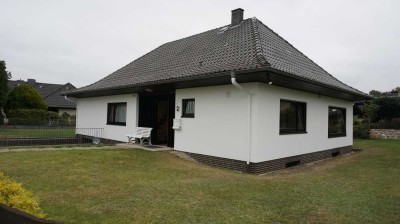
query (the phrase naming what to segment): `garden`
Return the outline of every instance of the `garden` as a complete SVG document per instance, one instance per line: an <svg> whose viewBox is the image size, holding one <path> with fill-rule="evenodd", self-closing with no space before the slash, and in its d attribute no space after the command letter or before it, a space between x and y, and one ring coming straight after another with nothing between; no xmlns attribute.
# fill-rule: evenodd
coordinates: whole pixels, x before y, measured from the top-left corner
<svg viewBox="0 0 400 224"><path fill-rule="evenodd" d="M381 130L391 130L388 132L395 132L396 134L390 137L393 139L400 139L400 87L398 87L389 92L382 93L375 90L371 91L370 94L373 98L372 100L360 103L356 103L353 108L354 117L353 120L353 134L354 138L362 139L377 138L383 138L385 139L389 137L384 135L379 136L374 134L376 132L380 132L384 133L386 131L378 131ZM373 132L371 135L371 130L375 130Z"/></svg>
<svg viewBox="0 0 400 224"><path fill-rule="evenodd" d="M215 168L181 159L168 152L154 152L137 149L114 149L72 150L5 153L0 153L0 171L29 190L40 203L40 210L35 210L49 219L64 223L400 223L400 180L397 176L400 172L400 145L398 141L390 140L356 140L353 147L360 150L348 156L341 156L313 164L262 175L252 175L230 170Z"/></svg>

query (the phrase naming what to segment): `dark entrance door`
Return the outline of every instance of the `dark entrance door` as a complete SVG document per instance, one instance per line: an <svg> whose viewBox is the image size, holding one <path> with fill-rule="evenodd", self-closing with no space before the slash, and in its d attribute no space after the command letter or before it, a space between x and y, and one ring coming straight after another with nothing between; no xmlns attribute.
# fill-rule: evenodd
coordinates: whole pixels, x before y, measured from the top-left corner
<svg viewBox="0 0 400 224"><path fill-rule="evenodd" d="M169 147L174 147L174 131L172 127L174 115L175 101L175 93L154 93L150 94L144 93L139 95L139 121L138 123L139 127L151 127L153 128L151 136L152 142L154 144L165 144Z"/></svg>

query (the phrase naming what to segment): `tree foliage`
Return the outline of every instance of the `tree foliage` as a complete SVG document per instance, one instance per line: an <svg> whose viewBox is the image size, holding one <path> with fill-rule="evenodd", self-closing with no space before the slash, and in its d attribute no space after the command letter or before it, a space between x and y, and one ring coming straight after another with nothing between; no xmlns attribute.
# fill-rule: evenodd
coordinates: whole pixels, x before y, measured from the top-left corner
<svg viewBox="0 0 400 224"><path fill-rule="evenodd" d="M373 104L375 104L380 107L379 108L379 109L374 120L376 121L383 120L391 120L391 119L400 117L400 98L398 97L379 97L381 98L376 98L373 100Z"/></svg>
<svg viewBox="0 0 400 224"><path fill-rule="evenodd" d="M368 121L368 125L370 128L372 120L376 118L377 112L379 108L379 106L378 105L371 103L373 104L365 104L364 103L363 112Z"/></svg>
<svg viewBox="0 0 400 224"><path fill-rule="evenodd" d="M371 90L369 93L370 96L379 97L383 96L383 93L379 91L375 90Z"/></svg>
<svg viewBox="0 0 400 224"><path fill-rule="evenodd" d="M11 73L6 71L6 65L5 61L1 61L0 59L0 110L3 108L6 102L8 90L8 81L11 77Z"/></svg>
<svg viewBox="0 0 400 224"><path fill-rule="evenodd" d="M27 84L21 84L13 89L9 94L6 102L5 109L6 115L10 110L21 109L32 109L47 110L47 106L45 102L40 95L37 90L36 90L31 86Z"/></svg>

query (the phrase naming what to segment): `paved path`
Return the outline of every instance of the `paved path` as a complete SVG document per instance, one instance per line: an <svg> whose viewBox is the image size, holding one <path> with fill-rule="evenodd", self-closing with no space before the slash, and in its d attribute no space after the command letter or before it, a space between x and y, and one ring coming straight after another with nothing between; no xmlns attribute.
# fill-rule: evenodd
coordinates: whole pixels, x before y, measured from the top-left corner
<svg viewBox="0 0 400 224"><path fill-rule="evenodd" d="M77 147L48 147L38 148L30 147L22 148L24 147L18 148L0 148L0 153L11 152L16 152L37 151L50 151L69 150L85 150L106 149L110 149L121 148L130 149L138 148L150 151L167 151L171 150L171 148L165 147L149 148L142 146L134 144L135 145L121 144L115 144L117 145L107 146L97 146Z"/></svg>

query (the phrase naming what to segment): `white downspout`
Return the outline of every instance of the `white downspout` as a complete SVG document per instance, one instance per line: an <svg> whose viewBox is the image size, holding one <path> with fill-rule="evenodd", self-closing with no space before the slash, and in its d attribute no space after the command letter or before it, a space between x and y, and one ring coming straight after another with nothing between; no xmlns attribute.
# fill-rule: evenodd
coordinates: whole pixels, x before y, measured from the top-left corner
<svg viewBox="0 0 400 224"><path fill-rule="evenodd" d="M251 130L251 113L252 113L251 109L252 97L251 93L243 88L236 80L236 75L234 71L231 71L231 81L233 86L234 86L243 92L248 96L248 136L248 153L247 164L251 163L250 162L251 156L251 135L252 137Z"/></svg>

